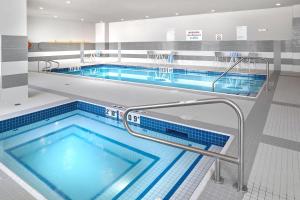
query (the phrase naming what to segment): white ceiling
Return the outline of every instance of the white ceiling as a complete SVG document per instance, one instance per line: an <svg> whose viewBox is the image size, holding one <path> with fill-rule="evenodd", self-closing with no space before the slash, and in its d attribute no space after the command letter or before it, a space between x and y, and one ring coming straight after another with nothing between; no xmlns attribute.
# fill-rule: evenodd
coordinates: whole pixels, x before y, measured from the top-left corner
<svg viewBox="0 0 300 200"><path fill-rule="evenodd" d="M144 19L146 15L150 18L166 17L173 16L177 13L181 15L188 15L195 14L210 13L213 8L217 12L222 12L244 10L259 9L277 7L275 4L279 2L283 6L288 6L298 4L300 4L300 0L70 0L72 4L67 4L65 0L28 0L28 16L39 16L52 17L57 16L58 18L65 19L80 20L82 17L85 21L96 22L101 22L99 21L110 22L121 21L121 19L127 20ZM40 10L40 6L44 8L44 10Z"/></svg>

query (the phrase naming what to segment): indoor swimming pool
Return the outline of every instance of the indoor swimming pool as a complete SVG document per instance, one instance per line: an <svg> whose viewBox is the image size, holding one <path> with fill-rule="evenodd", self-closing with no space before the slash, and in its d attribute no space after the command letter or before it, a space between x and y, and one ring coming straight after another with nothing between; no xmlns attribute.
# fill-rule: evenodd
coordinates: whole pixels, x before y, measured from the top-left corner
<svg viewBox="0 0 300 200"><path fill-rule="evenodd" d="M47 199L52 200L64 199L71 200L112 199L167 199L174 198L180 199L180 195L190 198L213 164L213 159L180 149L133 137L124 129L122 121L122 111L117 109L88 103L80 101L74 101L10 119L0 121L0 161L14 173ZM131 113L129 120L134 130L144 134L203 149L219 152L233 139L229 135L213 132L157 119L137 113ZM187 189L182 192L176 192L182 187ZM200 176L196 181L190 177Z"/></svg>
<svg viewBox="0 0 300 200"><path fill-rule="evenodd" d="M83 76L88 77L130 82L137 83L171 87L194 90L206 91L211 92L212 90L212 83L222 74L221 72L205 71L191 70L167 68L152 68L128 66L112 65L97 65L93 66L86 66L78 68L69 68L51 69L52 72ZM238 73L229 73L215 83L215 92L229 94L245 96L256 97L265 83L266 77L265 75Z"/></svg>

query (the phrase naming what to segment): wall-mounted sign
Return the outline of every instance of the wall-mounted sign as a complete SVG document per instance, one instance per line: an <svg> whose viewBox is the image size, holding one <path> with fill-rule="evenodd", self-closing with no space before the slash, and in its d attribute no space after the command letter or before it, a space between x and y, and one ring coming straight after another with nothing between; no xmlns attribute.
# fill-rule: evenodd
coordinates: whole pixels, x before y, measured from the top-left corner
<svg viewBox="0 0 300 200"><path fill-rule="evenodd" d="M189 41L201 41L202 39L202 30L186 30L186 40Z"/></svg>
<svg viewBox="0 0 300 200"><path fill-rule="evenodd" d="M237 27L236 28L237 40L247 40L247 26L239 26Z"/></svg>
<svg viewBox="0 0 300 200"><path fill-rule="evenodd" d="M167 31L166 36L166 40L169 41L175 41L175 30L173 29L171 29Z"/></svg>
<svg viewBox="0 0 300 200"><path fill-rule="evenodd" d="M223 34L221 33L217 33L216 36L216 41L220 41L223 40Z"/></svg>

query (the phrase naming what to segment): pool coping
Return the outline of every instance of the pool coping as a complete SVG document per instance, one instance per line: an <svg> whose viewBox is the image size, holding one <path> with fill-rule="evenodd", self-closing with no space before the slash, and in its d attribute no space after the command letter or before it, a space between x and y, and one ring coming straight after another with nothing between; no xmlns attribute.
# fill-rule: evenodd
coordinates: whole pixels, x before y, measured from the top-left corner
<svg viewBox="0 0 300 200"><path fill-rule="evenodd" d="M248 96L232 94L216 92L200 90L191 89L175 87L170 86L166 86L150 84L141 83L126 81L115 80L111 79L99 78L85 76L68 74L61 73L57 72L48 71L44 71L42 72L37 72L35 73L49 74L47 75L51 74L61 76L71 77L75 78L93 80L109 81L118 83L123 84L131 84L131 85L147 87L151 88L170 89L186 92L197 93L202 93L212 95L216 95L228 97L235 97L243 99L254 100L255 100L260 96L262 92L267 86L267 81L265 80L263 85L261 87L256 96Z"/></svg>
<svg viewBox="0 0 300 200"><path fill-rule="evenodd" d="M35 198L39 200L45 200L46 198L17 175L13 172L1 162L0 163L0 169L4 172L23 188L27 191ZM81 102L94 105L96 106L109 107L113 107L113 103L111 106L104 104L104 105L97 103L87 101L76 98L78 99L73 99L65 100L62 102L58 102L54 103L50 106L44 106L38 109L32 108L23 112L20 113L22 114L14 114L13 116L9 116L6 118L0 120L4 120L40 111L47 109L53 108L66 104L76 102ZM144 113L141 113L141 116L145 116L145 117L175 124L195 129L198 129L218 134L228 136L228 139L221 151L222 155L223 153L225 154L229 148L235 137L234 135L229 134L218 131L208 129L194 126L182 123L180 123L170 120L160 119L156 117L150 116ZM201 182L195 190L193 194L190 199L194 199L196 200L200 195L204 189L211 177L214 171L215 167L213 163L201 181ZM120 110L127 110L123 107L118 109ZM186 180L186 179L185 178L181 184ZM202 159L198 162L198 163L202 161ZM191 174L189 174L186 178L190 175ZM209 158L212 159L214 158ZM179 188L181 187L180 185Z"/></svg>

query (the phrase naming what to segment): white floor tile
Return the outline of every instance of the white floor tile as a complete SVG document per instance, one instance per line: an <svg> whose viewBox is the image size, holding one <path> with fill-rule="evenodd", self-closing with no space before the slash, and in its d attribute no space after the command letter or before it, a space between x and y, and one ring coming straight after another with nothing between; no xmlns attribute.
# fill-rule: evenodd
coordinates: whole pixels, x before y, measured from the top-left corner
<svg viewBox="0 0 300 200"><path fill-rule="evenodd" d="M248 192L244 195L244 200L250 200L269 199L276 200L274 199L283 200L293 200L300 199L299 187L300 179L299 173L300 156L300 152L298 152L278 147L262 143L260 143L249 179L248 186Z"/></svg>
<svg viewBox="0 0 300 200"><path fill-rule="evenodd" d="M300 142L300 108L272 104L269 112L266 124L264 130L263 134L294 141Z"/></svg>
<svg viewBox="0 0 300 200"><path fill-rule="evenodd" d="M300 81L300 77L282 76L280 76L277 85L274 96L273 101L281 102L286 103L296 104L300 105L300 87L299 89Z"/></svg>

